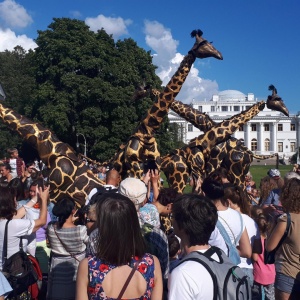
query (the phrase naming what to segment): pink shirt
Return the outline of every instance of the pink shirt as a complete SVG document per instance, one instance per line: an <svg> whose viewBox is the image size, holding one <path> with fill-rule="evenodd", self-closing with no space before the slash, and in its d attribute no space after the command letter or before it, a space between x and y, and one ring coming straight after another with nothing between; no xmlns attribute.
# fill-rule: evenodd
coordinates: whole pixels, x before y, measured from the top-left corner
<svg viewBox="0 0 300 300"><path fill-rule="evenodd" d="M253 263L253 269L254 281L260 284L265 285L273 284L275 281L275 265L273 264L265 264L264 261L265 242L265 238L261 237L262 247L262 254L258 254L258 259L257 261Z"/></svg>

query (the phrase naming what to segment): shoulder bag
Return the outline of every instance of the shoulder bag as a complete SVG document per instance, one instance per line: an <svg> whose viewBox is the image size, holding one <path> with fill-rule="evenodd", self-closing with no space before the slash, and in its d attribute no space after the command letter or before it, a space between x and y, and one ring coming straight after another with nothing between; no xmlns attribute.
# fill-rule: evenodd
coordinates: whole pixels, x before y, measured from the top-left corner
<svg viewBox="0 0 300 300"><path fill-rule="evenodd" d="M32 263L23 249L22 238L20 236L19 251L12 255L11 257L7 258L7 247L8 231L8 227L9 219L5 226L4 240L3 251L3 255L4 261L2 271L5 276L13 289L13 291L8 295L15 298L22 293L29 290L27 289L38 280L38 276L34 268Z"/></svg>

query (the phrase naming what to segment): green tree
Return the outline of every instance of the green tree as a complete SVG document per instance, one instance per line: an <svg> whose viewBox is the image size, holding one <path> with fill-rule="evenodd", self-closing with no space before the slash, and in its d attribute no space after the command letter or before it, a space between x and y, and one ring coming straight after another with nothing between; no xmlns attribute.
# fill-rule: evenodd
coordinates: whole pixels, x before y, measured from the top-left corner
<svg viewBox="0 0 300 300"><path fill-rule="evenodd" d="M83 133L87 140L88 156L101 160L105 160L111 157L121 143L126 141L137 124L152 103L149 98L140 101L133 101L132 96L136 86L140 85L142 80L155 87L160 87L161 81L155 74L155 67L152 63L151 53L137 46L136 42L131 39L120 40L116 42L104 30L100 30L96 33L92 32L84 22L77 20L63 18L54 20L45 31L39 31L36 41L38 46L32 58L35 68L37 88L33 102L25 107L26 114L32 112L35 118L41 121L43 125L53 130L61 140L66 142L75 147L76 133Z"/></svg>
<svg viewBox="0 0 300 300"><path fill-rule="evenodd" d="M31 65L31 60L30 58L33 53L32 51L26 52L22 47L18 46L12 51L8 51L0 52L0 82L4 90L6 97L4 104L5 105L12 108L21 114L25 114L24 107L32 97L35 85L35 82ZM7 126L0 122L0 157L7 156L6 149L12 147L16 147L21 151L21 155L23 155L22 150L23 146L22 140L19 136L10 130L9 130Z"/></svg>

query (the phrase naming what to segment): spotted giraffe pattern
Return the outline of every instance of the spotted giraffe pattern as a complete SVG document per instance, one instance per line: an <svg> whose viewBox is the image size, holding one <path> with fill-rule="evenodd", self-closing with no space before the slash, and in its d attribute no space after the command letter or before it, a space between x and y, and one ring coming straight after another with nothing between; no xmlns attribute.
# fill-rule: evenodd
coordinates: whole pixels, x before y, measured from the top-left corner
<svg viewBox="0 0 300 300"><path fill-rule="evenodd" d="M254 154L238 140L233 137L229 137L226 141L218 144L211 150L209 157L205 157L205 176L206 176L221 166L225 167L230 173L233 183L239 185L244 185L245 176L249 170L249 169L254 157L260 159L267 159L275 156L277 154L262 156L258 156ZM192 107L177 100L175 100L171 105L171 109L180 116L192 124L200 130L206 132L217 124L205 113L200 112ZM174 169L180 168L182 177L188 178L191 170L185 163L185 159L179 156L185 155L174 152L172 154ZM150 89L146 87L139 87L139 90L136 92L135 99L140 99L148 93L152 96L157 97L160 92L155 89ZM170 176L169 172L167 177Z"/></svg>
<svg viewBox="0 0 300 300"><path fill-rule="evenodd" d="M160 154L158 150L156 141L154 136L154 132L159 129L164 117L166 116L172 103L179 92L196 58L214 57L218 59L222 59L221 53L214 48L212 44L203 39L201 31L193 31L191 35L197 39L193 47L184 58L176 72L164 89L159 95L147 113L145 118L140 123L135 130L134 134L132 134L124 148L117 152L113 165L122 175L126 172L126 176L141 178L143 174L143 163L148 159L154 159L159 169L160 168L161 162Z"/></svg>
<svg viewBox="0 0 300 300"><path fill-rule="evenodd" d="M191 140L189 144L179 149L174 150L169 154L161 159L163 160L161 167L168 179L170 186L176 189L180 193L182 193L186 185L187 179L190 174L191 173L195 180L205 176L205 162L207 157L209 157L212 150L216 145L227 140L238 128L247 122L265 108L265 102L261 101L253 105L253 106L237 115L234 116L229 119L215 125L206 132Z"/></svg>
<svg viewBox="0 0 300 300"><path fill-rule="evenodd" d="M232 183L239 185L244 187L245 181L245 176L248 172L251 164L254 158L263 160L274 157L278 154L266 155L257 155L252 152L239 140L233 137L231 137L223 142L216 145L212 149L208 158L206 158L205 167L205 174L208 175L221 166L227 169L232 179ZM211 128L217 124L206 114L178 101L174 101L172 104L171 109L181 117L185 119L196 127L202 131L206 132Z"/></svg>
<svg viewBox="0 0 300 300"><path fill-rule="evenodd" d="M49 177L50 191L50 199L53 203L67 196L72 197L79 207L84 205L86 198L91 190L104 184L104 182L95 177L88 167L83 162L79 160L74 151L68 144L62 142L49 130L43 127L38 123L32 121L9 108L7 108L2 104L0 104L0 116L3 121L11 130L15 131L28 143L38 151L40 158L50 171Z"/></svg>
<svg viewBox="0 0 300 300"><path fill-rule="evenodd" d="M235 184L240 186L245 187L245 177L249 170L252 162L254 158L263 160L277 156L277 154L267 155L256 155L251 151L239 140L232 137L226 141L216 145L212 150L209 157L208 161L206 162L205 171L206 174L210 174L219 167L223 167L227 169L230 177L230 181Z"/></svg>

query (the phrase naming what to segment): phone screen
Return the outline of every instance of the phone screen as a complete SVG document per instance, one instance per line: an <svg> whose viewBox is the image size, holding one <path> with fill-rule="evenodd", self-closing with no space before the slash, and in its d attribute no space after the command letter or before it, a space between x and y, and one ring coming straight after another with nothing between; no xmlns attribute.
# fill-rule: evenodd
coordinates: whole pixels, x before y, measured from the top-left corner
<svg viewBox="0 0 300 300"><path fill-rule="evenodd" d="M144 164L144 173L147 173L149 169L150 170L154 170L158 169L156 164L155 160L147 160Z"/></svg>

